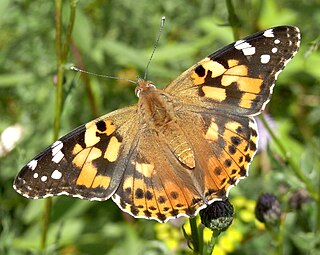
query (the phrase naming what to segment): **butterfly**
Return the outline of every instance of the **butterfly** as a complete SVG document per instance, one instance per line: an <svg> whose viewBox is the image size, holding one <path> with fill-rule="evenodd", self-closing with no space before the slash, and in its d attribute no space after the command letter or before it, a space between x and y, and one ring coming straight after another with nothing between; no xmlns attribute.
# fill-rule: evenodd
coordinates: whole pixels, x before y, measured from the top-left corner
<svg viewBox="0 0 320 255"><path fill-rule="evenodd" d="M109 113L75 129L52 144L23 167L15 179L13 188L24 197L36 199L62 195L67 195L83 199L103 201L112 198L119 208L137 218L153 219L162 222L181 216L194 216L203 208L215 201L226 199L231 188L248 175L248 168L257 149L257 126L253 117L262 111L270 99L277 76L298 51L300 42L300 33L298 27L280 26L262 31L235 42L215 52L194 65L180 75L163 90L157 89L153 82L138 78L135 92L138 98L138 103Z"/></svg>

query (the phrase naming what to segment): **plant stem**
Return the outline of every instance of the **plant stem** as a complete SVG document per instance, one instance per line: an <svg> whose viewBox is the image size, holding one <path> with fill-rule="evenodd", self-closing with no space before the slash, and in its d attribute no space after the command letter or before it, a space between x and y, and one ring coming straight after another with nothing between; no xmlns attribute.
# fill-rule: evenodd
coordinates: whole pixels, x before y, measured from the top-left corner
<svg viewBox="0 0 320 255"><path fill-rule="evenodd" d="M316 201L318 201L318 195L317 191L313 186L312 184L303 173L302 171L297 165L290 154L285 148L281 141L275 134L271 128L268 124L263 114L260 114L260 118L266 128L271 136L273 140L280 150L284 158L293 170L295 174L305 185L312 198Z"/></svg>
<svg viewBox="0 0 320 255"><path fill-rule="evenodd" d="M226 0L226 4L229 16L228 15L228 20L231 27L232 27L233 35L234 39L237 40L239 39L239 28L238 30L239 24L239 20L235 12L235 10L233 4L231 0Z"/></svg>
<svg viewBox="0 0 320 255"><path fill-rule="evenodd" d="M75 6L76 8L75 0L70 0L70 14L65 42L63 45L62 38L62 0L55 0L55 21L56 39L55 43L56 47L57 69L57 78L55 98L55 110L53 128L53 141L57 140L59 136L60 125L61 121L62 106L63 98L63 87L64 69L64 65L66 61L68 55L71 38L72 31L75 18ZM46 248L47 236L50 221L50 217L52 208L52 198L47 198L45 201L45 206L43 218L43 224L41 244L41 249L43 250Z"/></svg>
<svg viewBox="0 0 320 255"><path fill-rule="evenodd" d="M318 234L320 233L320 200L319 200L317 201L316 202L317 212L316 216L317 214L316 218L317 216L316 221L316 226L315 233ZM320 194L320 174L319 172L320 168L318 168L318 194Z"/></svg>
<svg viewBox="0 0 320 255"><path fill-rule="evenodd" d="M60 126L62 99L63 80L64 72L63 64L64 60L64 54L62 46L62 27L61 29L62 23L62 0L55 0L56 6L56 47L57 69L57 81L56 85L55 104L55 110L54 121L53 140L57 139L59 135Z"/></svg>
<svg viewBox="0 0 320 255"><path fill-rule="evenodd" d="M213 254L213 251L216 244L221 233L221 231L213 230L212 233L211 239L208 249L209 247L209 253L207 254L211 254L209 255Z"/></svg>
<svg viewBox="0 0 320 255"><path fill-rule="evenodd" d="M48 198L46 199L45 200L45 207L43 217L42 235L41 242L41 249L43 250L46 248L47 236L50 219L52 203L52 198Z"/></svg>
<svg viewBox="0 0 320 255"><path fill-rule="evenodd" d="M283 253L284 246L283 248L284 243L285 227L284 228L285 220L285 216L284 218L281 222L280 220L279 226L279 230L277 234L276 232L277 237L276 235L277 240L276 238L277 244L277 250L279 255L282 255Z"/></svg>
<svg viewBox="0 0 320 255"><path fill-rule="evenodd" d="M204 226L205 225L199 224L198 228L199 244L199 254L203 254L203 255L207 254L205 249L203 248L205 248L203 236Z"/></svg>
<svg viewBox="0 0 320 255"><path fill-rule="evenodd" d="M320 149L319 151L320 143L320 139L318 143L315 143L316 152L316 158L315 169L318 176L317 175L317 180L318 194L320 194ZM316 224L315 233L317 236L320 232L320 199L317 201L316 202L317 211L316 216Z"/></svg>
<svg viewBox="0 0 320 255"><path fill-rule="evenodd" d="M192 217L194 218L190 218L189 221L191 229L192 245L193 243L194 254L199 254L200 250L199 236L198 229L196 221L196 217Z"/></svg>

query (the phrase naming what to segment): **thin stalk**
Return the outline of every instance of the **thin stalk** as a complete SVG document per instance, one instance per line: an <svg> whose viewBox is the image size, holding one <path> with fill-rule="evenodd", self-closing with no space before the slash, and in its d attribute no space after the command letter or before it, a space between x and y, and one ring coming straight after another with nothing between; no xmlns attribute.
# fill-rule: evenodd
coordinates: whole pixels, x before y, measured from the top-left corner
<svg viewBox="0 0 320 255"><path fill-rule="evenodd" d="M319 147L319 143L316 144L316 145L318 148L316 156L317 160L315 166L316 171L318 175L317 178L318 179L317 184L318 190L318 194L320 194L320 156ZM317 212L316 219L316 223L315 234L317 234L317 236L320 232L320 199L316 201Z"/></svg>
<svg viewBox="0 0 320 255"><path fill-rule="evenodd" d="M283 254L284 248L284 243L285 229L285 225L286 215L285 215L283 220L280 222L279 227L279 231L277 235L277 246L278 254L281 255Z"/></svg>
<svg viewBox="0 0 320 255"><path fill-rule="evenodd" d="M52 204L52 198L49 198L45 199L45 206L43 216L43 220L42 225L43 223L42 230L41 245L41 249L43 250L46 248L47 236L50 219Z"/></svg>
<svg viewBox="0 0 320 255"><path fill-rule="evenodd" d="M238 18L235 12L235 10L233 4L231 0L226 0L226 4L228 12L228 18L229 24L232 28L234 39L239 39L239 31L238 26L239 28L239 23L240 23Z"/></svg>
<svg viewBox="0 0 320 255"><path fill-rule="evenodd" d="M282 154L282 155L286 161L290 166L294 172L295 174L305 185L312 198L316 201L318 201L318 195L317 191L313 186L312 184L303 173L301 169L301 168L298 167L296 163L293 159L289 152L288 153L285 147L275 134L271 128L268 124L263 114L260 114L260 118L266 128L271 136L273 140L280 150Z"/></svg>
<svg viewBox="0 0 320 255"><path fill-rule="evenodd" d="M316 201L317 213L316 226L315 233L318 234L320 233L320 201L318 201L320 200ZM318 194L320 194L320 175L319 173L318 184L319 189Z"/></svg>
<svg viewBox="0 0 320 255"><path fill-rule="evenodd" d="M207 254L206 251L207 250L203 248L205 248L203 237L204 225L200 224L199 224L198 228L199 244L199 254L203 254L203 255Z"/></svg>
<svg viewBox="0 0 320 255"><path fill-rule="evenodd" d="M211 254L209 255L213 254L213 251L216 244L218 240L221 233L221 231L213 230L210 243L208 246L208 254Z"/></svg>
<svg viewBox="0 0 320 255"><path fill-rule="evenodd" d="M194 218L190 218L189 221L191 229L191 234L194 254L199 254L200 249L199 236L198 229L195 216Z"/></svg>
<svg viewBox="0 0 320 255"><path fill-rule="evenodd" d="M59 136L60 125L61 121L62 106L63 100L63 87L64 67L68 54L72 31L75 18L75 0L70 0L70 14L65 42L63 44L62 35L62 0L55 0L55 21L56 39L55 43L56 47L57 69L57 78L55 98L55 107L53 129L53 141L57 140ZM43 251L46 247L47 239L47 235L49 227L50 222L50 218L52 207L52 198L47 198L45 201L45 207L43 217L43 223L41 243L41 248Z"/></svg>

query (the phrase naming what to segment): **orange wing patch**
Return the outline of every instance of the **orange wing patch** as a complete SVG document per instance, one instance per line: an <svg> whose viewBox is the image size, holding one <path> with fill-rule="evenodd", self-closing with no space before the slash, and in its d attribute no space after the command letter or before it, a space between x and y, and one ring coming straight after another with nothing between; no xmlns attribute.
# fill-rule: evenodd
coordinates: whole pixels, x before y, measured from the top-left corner
<svg viewBox="0 0 320 255"><path fill-rule="evenodd" d="M234 66L238 65L239 61L240 60L233 59L229 59L228 62L229 69L230 68Z"/></svg>
<svg viewBox="0 0 320 255"><path fill-rule="evenodd" d="M93 182L95 177L96 177L97 171L96 167L90 162L87 162L81 169L80 174L77 179L76 184L79 185L83 185L88 188L90 188Z"/></svg>
<svg viewBox="0 0 320 255"><path fill-rule="evenodd" d="M193 84L196 85L200 85L204 83L209 71L211 71L211 78L214 78L222 75L226 70L226 68L221 64L216 61L213 61L208 58L206 58L200 62L199 63L198 67L202 67L201 68L203 72L200 76L196 71L194 71L192 72L191 77L193 80Z"/></svg>
<svg viewBox="0 0 320 255"><path fill-rule="evenodd" d="M90 148L86 148L79 152L74 158L72 162L79 168L81 168L87 163L93 161L93 160L98 158L101 157L102 153L103 152L99 149L94 147Z"/></svg>
<svg viewBox="0 0 320 255"><path fill-rule="evenodd" d="M145 163L140 163L136 162L135 167L136 170L144 176L147 177L151 177L154 169L154 165Z"/></svg>
<svg viewBox="0 0 320 255"><path fill-rule="evenodd" d="M121 143L115 136L111 136L109 140L104 155L101 148L95 147L101 140L101 134L107 135L107 137L111 135L115 132L116 128L112 121L107 119L107 120L92 121L85 125L86 129L84 135L84 145L77 143L73 148L72 153L74 156L72 163L80 170L79 175L76 181L76 185L83 185L88 188L93 188L102 187L107 189L110 183L110 177L98 174L98 169L96 164L91 163L102 156L110 162L115 162L117 159L119 154ZM87 146L84 149L83 146Z"/></svg>
<svg viewBox="0 0 320 255"><path fill-rule="evenodd" d="M210 141L215 142L218 140L219 132L219 128L217 124L216 122L215 124L214 118L211 118L211 122L209 127L206 132L205 137L205 139Z"/></svg>
<svg viewBox="0 0 320 255"><path fill-rule="evenodd" d="M96 176L92 185L92 189L93 188L101 187L107 189L109 186L111 180L110 177L106 176L99 175L97 176Z"/></svg>
<svg viewBox="0 0 320 255"><path fill-rule="evenodd" d="M111 162L112 162L116 161L118 157L121 144L115 136L112 136L110 139L109 143L107 147L107 149L104 155L104 159L105 158Z"/></svg>
<svg viewBox="0 0 320 255"><path fill-rule="evenodd" d="M207 97L215 100L220 102L226 99L227 98L226 91L224 88L220 88L209 86L204 86L203 85L202 90L204 93L205 97Z"/></svg>

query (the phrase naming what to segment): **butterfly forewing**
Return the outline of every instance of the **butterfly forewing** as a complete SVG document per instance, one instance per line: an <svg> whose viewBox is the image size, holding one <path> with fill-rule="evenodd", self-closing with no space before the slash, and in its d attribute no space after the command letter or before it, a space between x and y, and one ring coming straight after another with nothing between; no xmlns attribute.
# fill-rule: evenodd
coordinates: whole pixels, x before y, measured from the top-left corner
<svg viewBox="0 0 320 255"><path fill-rule="evenodd" d="M261 112L269 100L277 76L297 51L300 43L300 36L298 28L285 26L272 28L255 34L231 44L209 56L187 70L178 77L161 92L151 83L138 78L137 88L139 99L138 105L125 108L115 111L76 129L60 139L28 163L20 172L14 181L14 188L22 195L29 198L39 198L64 194L91 200L105 200L112 197L120 208L134 216L157 220L163 222L182 215L193 216L202 208L216 200L226 199L229 190L248 174L248 167L256 151L258 134L255 121L252 116Z"/></svg>
<svg viewBox="0 0 320 255"><path fill-rule="evenodd" d="M189 69L169 85L164 91L174 94L187 104L193 104L207 108L213 108L228 112L235 114L248 115L254 115L259 113L265 106L269 100L276 79L278 75L297 52L300 44L300 34L298 28L294 27L275 27L255 34L231 44L210 55Z"/></svg>

